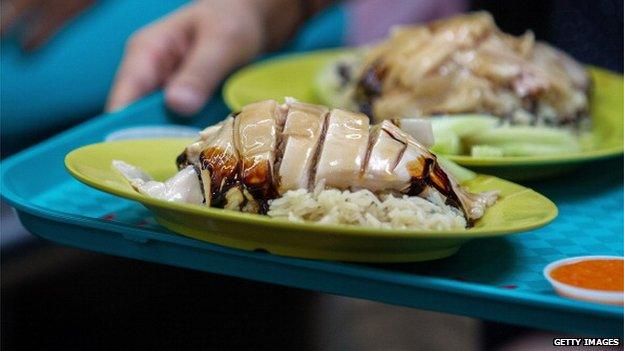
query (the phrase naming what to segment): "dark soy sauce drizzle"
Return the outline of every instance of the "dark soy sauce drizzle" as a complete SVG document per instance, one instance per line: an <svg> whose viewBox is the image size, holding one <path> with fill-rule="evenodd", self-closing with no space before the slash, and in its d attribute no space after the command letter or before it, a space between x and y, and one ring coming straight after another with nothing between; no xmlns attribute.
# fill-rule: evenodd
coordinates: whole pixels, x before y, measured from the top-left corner
<svg viewBox="0 0 624 351"><path fill-rule="evenodd" d="M224 208L226 204L226 195L229 190L237 186L243 194L243 200L240 205L240 210L248 204L249 200L244 194L245 189L251 195L258 205L260 214L266 214L269 208L268 201L277 197L277 191L272 176L272 171L268 164L257 164L245 165L238 155L229 155L223 150L217 147L208 147L200 153L200 163L202 169L209 171L211 177L210 181L211 185L211 207ZM176 159L179 164L187 160L185 152ZM240 112L231 114L235 118Z"/></svg>
<svg viewBox="0 0 624 351"><path fill-rule="evenodd" d="M188 157L185 149L176 159L176 163L178 170L181 170L189 165Z"/></svg>
<svg viewBox="0 0 624 351"><path fill-rule="evenodd" d="M371 118L373 118L373 100L382 93L382 82L387 70L381 64L381 62L377 61L370 66L364 73L362 77L359 81L356 88L355 99L361 112L367 115Z"/></svg>
<svg viewBox="0 0 624 351"><path fill-rule="evenodd" d="M246 169L242 182L245 187L259 205L259 213L266 214L269 208L268 201L277 197L277 192L272 175L272 171L268 163L255 164Z"/></svg>
<svg viewBox="0 0 624 351"><path fill-rule="evenodd" d="M239 166L235 156L225 154L225 150L215 147L209 147L202 151L199 158L202 170L207 170L210 174L211 194L211 207L223 208L225 205L225 195L231 188L240 184L240 179L238 173Z"/></svg>
<svg viewBox="0 0 624 351"><path fill-rule="evenodd" d="M436 158L433 154L432 157L424 157L422 156L415 160L408 163L408 171L411 177L410 187L407 193L410 196L417 196L423 192L428 186L432 186L443 194L446 198L445 204L458 208L463 211L468 222L468 226L472 226L473 222L465 212L457 195L453 189L450 181L448 177L438 164Z"/></svg>

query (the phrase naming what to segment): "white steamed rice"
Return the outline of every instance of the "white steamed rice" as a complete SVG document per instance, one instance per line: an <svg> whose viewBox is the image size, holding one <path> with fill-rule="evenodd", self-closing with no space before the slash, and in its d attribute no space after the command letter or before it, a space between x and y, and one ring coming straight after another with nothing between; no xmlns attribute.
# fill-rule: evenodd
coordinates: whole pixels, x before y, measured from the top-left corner
<svg viewBox="0 0 624 351"><path fill-rule="evenodd" d="M312 221L317 223L354 225L378 228L431 230L448 230L465 229L466 221L461 211L445 204L442 195L437 192L432 192L427 199L404 195L400 197L389 194L378 196L368 190L360 190L352 192L347 190L325 189L321 185L313 192L303 189L287 191L282 197L270 201L268 215L272 217L287 219L294 222Z"/></svg>

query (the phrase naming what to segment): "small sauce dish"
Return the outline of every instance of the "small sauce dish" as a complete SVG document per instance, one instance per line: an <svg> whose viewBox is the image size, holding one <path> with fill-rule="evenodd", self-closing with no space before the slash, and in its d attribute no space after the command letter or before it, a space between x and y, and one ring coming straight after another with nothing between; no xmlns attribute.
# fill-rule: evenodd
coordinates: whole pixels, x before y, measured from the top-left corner
<svg viewBox="0 0 624 351"><path fill-rule="evenodd" d="M614 256L581 256L556 261L549 264L544 268L543 273L545 277L551 284L558 294L565 297L581 300L616 305L624 305L624 257Z"/></svg>

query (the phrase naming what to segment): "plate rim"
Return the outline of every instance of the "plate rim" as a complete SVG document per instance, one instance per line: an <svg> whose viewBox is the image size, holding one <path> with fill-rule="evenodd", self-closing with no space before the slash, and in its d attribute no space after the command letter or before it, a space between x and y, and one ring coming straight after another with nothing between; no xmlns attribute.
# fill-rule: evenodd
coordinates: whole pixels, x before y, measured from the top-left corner
<svg viewBox="0 0 624 351"><path fill-rule="evenodd" d="M104 184L84 174L77 168L78 158L85 150L107 144L116 144L134 142L148 142L157 140L188 141L188 138L164 138L155 139L128 140L96 143L83 146L70 151L65 157L64 161L65 167L72 176L84 184L107 193L138 202L147 207L155 207L166 210L188 212L184 215L196 215L241 223L257 225L269 228L296 230L298 229L325 235L330 234L335 234L364 237L405 239L410 238L428 239L432 238L449 239L469 239L483 237L493 237L528 231L542 227L550 223L557 217L559 212L557 206L548 198L532 189L497 177L486 175L477 176L513 185L522 189L518 193L530 192L538 196L543 203L547 215L539 221L528 225L512 227L500 227L502 226L471 228L464 230L440 231L359 227L350 225L301 223L265 216L196 205L170 202L144 196L130 188L124 189Z"/></svg>
<svg viewBox="0 0 624 351"><path fill-rule="evenodd" d="M620 156L624 153L624 143L621 144L583 152L578 152L566 154L545 156L518 156L496 157L487 158L485 157L477 158L467 155L442 155L445 157L461 165L477 167L498 167L541 166L582 163L590 161L599 160ZM227 106L232 110L237 110L241 103L237 100L234 88L238 79L249 73L267 66L278 65L292 60L301 59L309 59L317 55L321 59L330 59L332 55L337 56L345 54L358 48L352 47L342 47L332 49L316 50L305 52L284 54L268 58L248 65L238 70L228 77L223 87L223 98ZM624 76L604 68L591 65L586 65L588 68L601 71L624 78Z"/></svg>

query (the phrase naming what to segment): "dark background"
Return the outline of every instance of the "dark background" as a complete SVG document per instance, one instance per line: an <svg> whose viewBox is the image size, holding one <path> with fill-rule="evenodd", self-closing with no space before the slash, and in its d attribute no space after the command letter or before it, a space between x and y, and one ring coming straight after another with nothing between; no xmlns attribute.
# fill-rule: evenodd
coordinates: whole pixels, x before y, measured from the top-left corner
<svg viewBox="0 0 624 351"><path fill-rule="evenodd" d="M623 0L589 0L519 1L501 0L497 1L477 0L472 3L471 10L487 10L493 15L498 25L503 31L517 35L524 33L528 29L532 29L538 40L546 41L562 49L582 62L607 68L619 72L623 72Z"/></svg>

